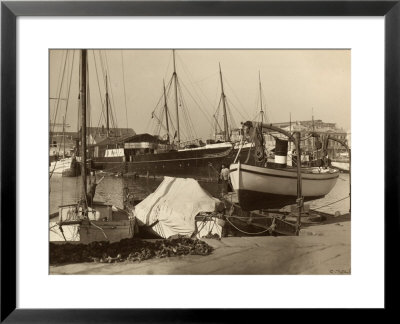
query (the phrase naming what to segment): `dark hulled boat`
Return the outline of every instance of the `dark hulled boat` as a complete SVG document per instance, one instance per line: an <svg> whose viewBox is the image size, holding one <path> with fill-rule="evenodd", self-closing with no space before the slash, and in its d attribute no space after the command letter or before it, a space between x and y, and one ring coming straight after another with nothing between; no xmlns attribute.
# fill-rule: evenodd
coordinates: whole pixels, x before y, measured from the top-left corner
<svg viewBox="0 0 400 324"><path fill-rule="evenodd" d="M158 118L153 111L152 116L161 124L163 119L166 125L162 126L166 132L166 139L162 140L157 136L146 134L138 134L119 142L109 143L103 149L93 148L92 161L93 169L107 172L162 176L189 177L199 179L218 180L219 172L222 164L228 165L234 161L239 149L239 143L234 143L230 141L226 98L223 87L221 67L220 66L221 101L223 109L223 128L220 133L222 137L219 143L210 144L199 146L193 145L187 148L181 143L179 126L178 91L179 86L175 64L175 55L173 51L173 64L174 72L168 85L174 90L175 96L174 104L176 118L175 123L176 127L175 136L170 128L170 116L167 101L167 95L165 83L163 89L164 103L162 117ZM251 147L250 143L242 147L243 157L247 158L245 152ZM106 108L108 112L108 100L106 99ZM107 134L108 132L108 118L107 121Z"/></svg>
<svg viewBox="0 0 400 324"><path fill-rule="evenodd" d="M92 158L92 169L108 172L143 175L158 176L192 177L197 179L218 180L220 168L222 164L228 165L234 161L240 146L228 143L213 144L202 147L192 148L180 150L167 150L163 144L156 143L157 139L147 133L133 136L131 142L125 142L123 152L123 156L116 156L98 157ZM247 157L247 153L250 148L250 144L247 144L243 149L239 160L244 161ZM136 142L136 140L145 138L149 141Z"/></svg>

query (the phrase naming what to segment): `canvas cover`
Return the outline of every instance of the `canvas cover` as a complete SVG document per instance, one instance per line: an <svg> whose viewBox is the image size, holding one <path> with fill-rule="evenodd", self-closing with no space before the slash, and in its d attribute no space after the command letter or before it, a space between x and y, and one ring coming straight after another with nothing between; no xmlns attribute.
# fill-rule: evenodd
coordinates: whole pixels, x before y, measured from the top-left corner
<svg viewBox="0 0 400 324"><path fill-rule="evenodd" d="M203 189L196 180L189 178L183 178L165 177L163 181L156 190L140 203L135 206L134 212L139 224L150 226L153 225L153 230L157 232L161 237L167 238L173 235L192 235L195 230L195 216L201 212L214 212L220 202Z"/></svg>

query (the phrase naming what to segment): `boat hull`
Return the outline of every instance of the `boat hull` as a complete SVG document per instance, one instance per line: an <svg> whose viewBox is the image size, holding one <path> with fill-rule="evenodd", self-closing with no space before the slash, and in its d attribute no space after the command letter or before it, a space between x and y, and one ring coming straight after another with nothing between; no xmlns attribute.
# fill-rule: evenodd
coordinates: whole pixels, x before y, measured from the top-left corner
<svg viewBox="0 0 400 324"><path fill-rule="evenodd" d="M98 202L94 202L88 213L90 221L79 218L79 213L73 212L77 209L77 204L65 205L59 207L59 212L51 214L49 225L50 230L49 241L53 243L78 243L87 244L92 242L101 241L116 242L126 238L132 238L135 233L136 219L130 216L129 212L118 208L114 206Z"/></svg>
<svg viewBox="0 0 400 324"><path fill-rule="evenodd" d="M201 180L217 181L219 177L220 168L222 164L228 165L233 162L239 150L235 149L222 147L213 149L195 149L191 150L167 152L167 153L140 155L125 158L126 162L124 162L122 156L120 159L112 158L93 158L93 165L95 170L101 170L105 172L118 172L141 175L158 176L189 177ZM240 161L246 159L249 148L241 150Z"/></svg>
<svg viewBox="0 0 400 324"><path fill-rule="evenodd" d="M273 208L280 208L286 205L295 203L297 196L297 173L295 168L277 169L251 166L246 164L237 163L230 166L230 176L233 189L237 192L240 206L245 210L249 210ZM307 201L322 197L331 191L337 181L339 174L337 170L328 169L328 171L317 168L308 168L302 170L302 194L305 201ZM321 173L313 173L312 171L321 170Z"/></svg>

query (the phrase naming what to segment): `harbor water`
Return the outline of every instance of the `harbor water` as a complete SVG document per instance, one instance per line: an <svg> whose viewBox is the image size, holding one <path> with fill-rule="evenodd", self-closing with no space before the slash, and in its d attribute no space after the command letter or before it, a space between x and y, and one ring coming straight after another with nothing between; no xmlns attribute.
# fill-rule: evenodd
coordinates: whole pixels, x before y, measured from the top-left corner
<svg viewBox="0 0 400 324"><path fill-rule="evenodd" d="M102 179L96 189L95 200L108 203L123 209L123 188L127 187L135 199L143 199L155 190L164 178L151 178L139 177L141 178L114 176L106 176L103 178L97 175L97 181ZM49 210L50 214L58 211L58 206L77 202L81 194L83 185L81 177L62 177L59 175L53 175L50 180L50 195ZM338 212L341 214L345 214L349 212L350 205L349 194L349 174L341 173L335 186L330 193L323 198L308 202L311 209L316 209L319 211L331 214ZM214 182L203 182L199 181L200 185L213 196L217 198L221 197L222 186Z"/></svg>

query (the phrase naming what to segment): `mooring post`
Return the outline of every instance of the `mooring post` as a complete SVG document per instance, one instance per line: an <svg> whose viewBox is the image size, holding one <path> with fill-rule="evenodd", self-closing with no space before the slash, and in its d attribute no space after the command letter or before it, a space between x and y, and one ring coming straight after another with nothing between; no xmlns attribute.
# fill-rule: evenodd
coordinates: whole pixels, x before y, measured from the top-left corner
<svg viewBox="0 0 400 324"><path fill-rule="evenodd" d="M301 215L303 207L302 187L301 170L301 160L300 139L300 132L295 132L295 141L297 156L297 198L296 200L298 212L297 223L297 235L299 235L299 232L301 224Z"/></svg>
<svg viewBox="0 0 400 324"><path fill-rule="evenodd" d="M348 148L349 158L349 212L351 215L351 150L352 149Z"/></svg>

